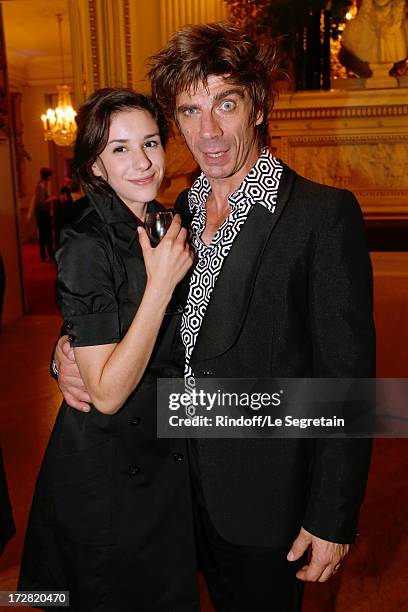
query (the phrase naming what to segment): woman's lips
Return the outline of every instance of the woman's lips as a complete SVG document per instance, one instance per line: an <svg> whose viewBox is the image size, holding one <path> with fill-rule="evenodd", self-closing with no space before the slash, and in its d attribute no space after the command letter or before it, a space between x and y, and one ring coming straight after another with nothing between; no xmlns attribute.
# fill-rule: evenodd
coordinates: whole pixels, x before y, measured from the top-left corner
<svg viewBox="0 0 408 612"><path fill-rule="evenodd" d="M142 186L144 186L151 183L152 182L154 178L154 174L150 175L150 176L139 179L128 179L129 182L135 185Z"/></svg>

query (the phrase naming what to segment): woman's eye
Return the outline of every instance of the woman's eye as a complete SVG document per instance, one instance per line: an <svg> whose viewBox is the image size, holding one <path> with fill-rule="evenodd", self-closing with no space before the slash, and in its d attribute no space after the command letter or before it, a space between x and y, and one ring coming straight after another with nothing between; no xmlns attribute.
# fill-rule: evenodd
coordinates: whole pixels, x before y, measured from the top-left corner
<svg viewBox="0 0 408 612"><path fill-rule="evenodd" d="M226 111L230 111L235 109L236 105L233 101L224 101L221 105L221 109Z"/></svg>
<svg viewBox="0 0 408 612"><path fill-rule="evenodd" d="M147 148L158 147L160 143L156 140L153 140L145 142L144 146Z"/></svg>
<svg viewBox="0 0 408 612"><path fill-rule="evenodd" d="M124 146L119 146L114 148L113 153L120 153L125 151L126 150Z"/></svg>

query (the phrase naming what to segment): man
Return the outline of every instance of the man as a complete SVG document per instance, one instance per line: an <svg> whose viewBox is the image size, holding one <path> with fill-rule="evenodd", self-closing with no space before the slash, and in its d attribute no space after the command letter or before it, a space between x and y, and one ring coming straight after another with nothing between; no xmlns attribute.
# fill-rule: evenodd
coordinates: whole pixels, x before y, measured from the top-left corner
<svg viewBox="0 0 408 612"><path fill-rule="evenodd" d="M298 176L268 151L268 117L272 107L275 60L272 53L262 49L232 24L189 26L177 33L156 57L150 74L153 92L167 114L175 119L202 172L190 191L180 196L176 207L190 220L198 261L190 280L189 294L180 333L186 350L185 376L229 378L306 377L371 377L374 373L374 335L371 308L371 267L365 244L362 216L353 194L312 183ZM193 440L189 445L199 559L217 612L294 611L300 609L303 581L325 581L337 570L355 536L357 520L366 482L370 451L369 440L320 439L230 440ZM57 352L61 388L68 403L84 410L89 399L79 378L68 344L61 340ZM304 558L309 547L310 561Z"/></svg>
<svg viewBox="0 0 408 612"><path fill-rule="evenodd" d="M51 205L54 199L50 192L50 180L52 173L50 168L44 167L40 169L40 179L37 184L34 197L28 213L28 220L30 220L34 211L38 232L38 237L41 262L46 262L46 249L50 261L54 261L54 255L52 229L51 214Z"/></svg>

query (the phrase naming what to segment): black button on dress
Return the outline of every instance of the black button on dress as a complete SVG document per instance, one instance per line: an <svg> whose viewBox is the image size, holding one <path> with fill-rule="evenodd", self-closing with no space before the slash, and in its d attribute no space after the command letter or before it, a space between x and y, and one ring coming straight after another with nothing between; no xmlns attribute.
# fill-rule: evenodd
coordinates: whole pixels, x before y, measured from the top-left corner
<svg viewBox="0 0 408 612"><path fill-rule="evenodd" d="M181 315L165 317L151 361L141 382L118 413L112 416L101 414L93 406L88 414L72 409L63 401L56 421L37 482L26 538L18 588L22 590L70 590L70 610L81 612L193 612L199 609L188 462L175 460L175 456L186 455L185 442L156 438L156 376L182 375L183 357L180 345L175 342ZM116 343L125 335L141 301L146 283L146 273L137 234L138 220L114 194L93 194L76 204L78 211L73 221L63 230L58 257L57 301L74 347ZM161 205L150 202L150 209L157 210Z"/></svg>

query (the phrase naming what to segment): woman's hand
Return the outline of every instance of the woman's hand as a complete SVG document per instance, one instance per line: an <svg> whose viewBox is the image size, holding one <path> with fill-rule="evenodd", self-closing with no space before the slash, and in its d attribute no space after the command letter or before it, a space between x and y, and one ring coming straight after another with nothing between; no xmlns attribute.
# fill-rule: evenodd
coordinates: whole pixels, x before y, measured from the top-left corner
<svg viewBox="0 0 408 612"><path fill-rule="evenodd" d="M181 220L180 215L176 214L167 232L157 247L153 248L144 228L139 227L138 230L140 243L143 253L147 275L147 288L158 292L164 296L169 300L175 287L181 280L192 265L194 257L186 240L187 236L187 230L181 227Z"/></svg>

